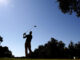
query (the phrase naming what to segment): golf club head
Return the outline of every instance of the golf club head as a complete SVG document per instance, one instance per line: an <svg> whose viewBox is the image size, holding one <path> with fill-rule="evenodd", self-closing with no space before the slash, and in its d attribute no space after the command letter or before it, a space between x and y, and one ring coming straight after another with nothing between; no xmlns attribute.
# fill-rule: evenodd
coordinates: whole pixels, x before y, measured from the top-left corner
<svg viewBox="0 0 80 60"><path fill-rule="evenodd" d="M38 27L36 25L33 27Z"/></svg>

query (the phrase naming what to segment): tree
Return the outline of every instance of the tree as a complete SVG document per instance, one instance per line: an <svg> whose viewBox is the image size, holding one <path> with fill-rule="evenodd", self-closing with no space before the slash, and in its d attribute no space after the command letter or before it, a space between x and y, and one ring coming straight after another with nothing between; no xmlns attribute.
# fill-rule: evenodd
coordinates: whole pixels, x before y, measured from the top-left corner
<svg viewBox="0 0 80 60"><path fill-rule="evenodd" d="M0 46L0 57L13 57L12 53L7 46L4 47Z"/></svg>
<svg viewBox="0 0 80 60"><path fill-rule="evenodd" d="M12 53L7 46L4 47L0 46L0 57L14 57L12 54ZM1 43L2 41L3 43L3 37L0 36L0 45Z"/></svg>
<svg viewBox="0 0 80 60"><path fill-rule="evenodd" d="M79 42L75 44L75 48L76 50L75 53L76 51L76 56L80 58L80 42Z"/></svg>
<svg viewBox="0 0 80 60"><path fill-rule="evenodd" d="M37 48L39 49L36 49L33 53L35 54L33 56L37 58L63 58L67 55L64 55L65 51L64 52L65 44L61 41L59 41L54 38L51 38L50 41L47 41L49 42L43 45L41 45Z"/></svg>
<svg viewBox="0 0 80 60"><path fill-rule="evenodd" d="M58 4L59 2L59 7L63 13L68 13L72 14L74 11L76 13L77 17L80 17L80 0L57 0Z"/></svg>
<svg viewBox="0 0 80 60"><path fill-rule="evenodd" d="M0 45L1 43L2 41L3 43L3 39L0 35Z"/></svg>
<svg viewBox="0 0 80 60"><path fill-rule="evenodd" d="M72 59L75 55L75 51L76 53L75 48L75 44L71 41L68 47L69 50L69 54Z"/></svg>

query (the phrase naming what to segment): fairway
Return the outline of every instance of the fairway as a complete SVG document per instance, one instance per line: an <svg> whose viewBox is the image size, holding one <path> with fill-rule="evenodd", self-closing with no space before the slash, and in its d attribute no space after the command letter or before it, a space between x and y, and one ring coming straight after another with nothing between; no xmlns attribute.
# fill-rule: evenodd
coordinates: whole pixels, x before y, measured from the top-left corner
<svg viewBox="0 0 80 60"><path fill-rule="evenodd" d="M22 59L16 58L0 58L0 60L80 60L80 59L28 59L24 58L26 59L20 58Z"/></svg>

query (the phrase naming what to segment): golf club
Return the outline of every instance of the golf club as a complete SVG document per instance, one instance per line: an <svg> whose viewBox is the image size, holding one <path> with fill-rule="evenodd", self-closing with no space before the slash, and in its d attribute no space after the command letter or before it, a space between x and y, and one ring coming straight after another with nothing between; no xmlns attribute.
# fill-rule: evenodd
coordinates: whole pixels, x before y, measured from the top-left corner
<svg viewBox="0 0 80 60"><path fill-rule="evenodd" d="M25 34L38 26L35 25L33 26L24 33L23 35L27 35Z"/></svg>

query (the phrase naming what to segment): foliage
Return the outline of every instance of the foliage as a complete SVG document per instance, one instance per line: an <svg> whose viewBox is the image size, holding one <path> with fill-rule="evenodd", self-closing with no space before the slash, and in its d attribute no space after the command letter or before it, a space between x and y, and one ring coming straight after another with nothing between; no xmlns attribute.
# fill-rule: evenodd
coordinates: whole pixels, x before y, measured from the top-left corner
<svg viewBox="0 0 80 60"><path fill-rule="evenodd" d="M3 43L3 39L0 35L0 45L1 43L2 41Z"/></svg>
<svg viewBox="0 0 80 60"><path fill-rule="evenodd" d="M73 59L31 59L19 58L20 59L12 58L0 58L0 60L75 60ZM74 59L77 60L79 59Z"/></svg>
<svg viewBox="0 0 80 60"><path fill-rule="evenodd" d="M0 46L0 57L13 57L12 53L8 48L7 46L4 47ZM3 39L0 35L0 42L3 42Z"/></svg>
<svg viewBox="0 0 80 60"><path fill-rule="evenodd" d="M74 56L78 58L80 58L80 42L74 44L72 41L69 43L68 47L65 47L65 43L62 42L64 41L59 41L54 38L51 38L50 41L47 41L49 42L43 45L40 45L37 49L33 50L35 51L30 54L32 55L28 55L27 58L49 58L47 59L51 58L49 59L54 58L59 59L63 58L62 59L64 58L67 59L65 58L69 59L70 57L70 59L74 57ZM0 46L0 57L13 57L12 53L8 48L7 46L4 47ZM24 56L23 58L25 58Z"/></svg>
<svg viewBox="0 0 80 60"><path fill-rule="evenodd" d="M13 57L12 53L8 48L7 46L4 47L0 46L0 57Z"/></svg>
<svg viewBox="0 0 80 60"><path fill-rule="evenodd" d="M79 18L80 16L80 0L57 0L59 4L59 7L63 13L68 13L72 14L74 11Z"/></svg>
<svg viewBox="0 0 80 60"><path fill-rule="evenodd" d="M65 58L70 59L68 58L72 59L75 55L75 57L80 58L80 42L79 42L75 44L71 41L69 45L67 46L69 47L65 47L65 44L61 41L56 40L55 38L51 38L51 39L52 40L48 41L49 42L43 45L41 45L36 49L35 50L30 57L29 55L28 57L33 58L57 58L62 59L60 58Z"/></svg>

